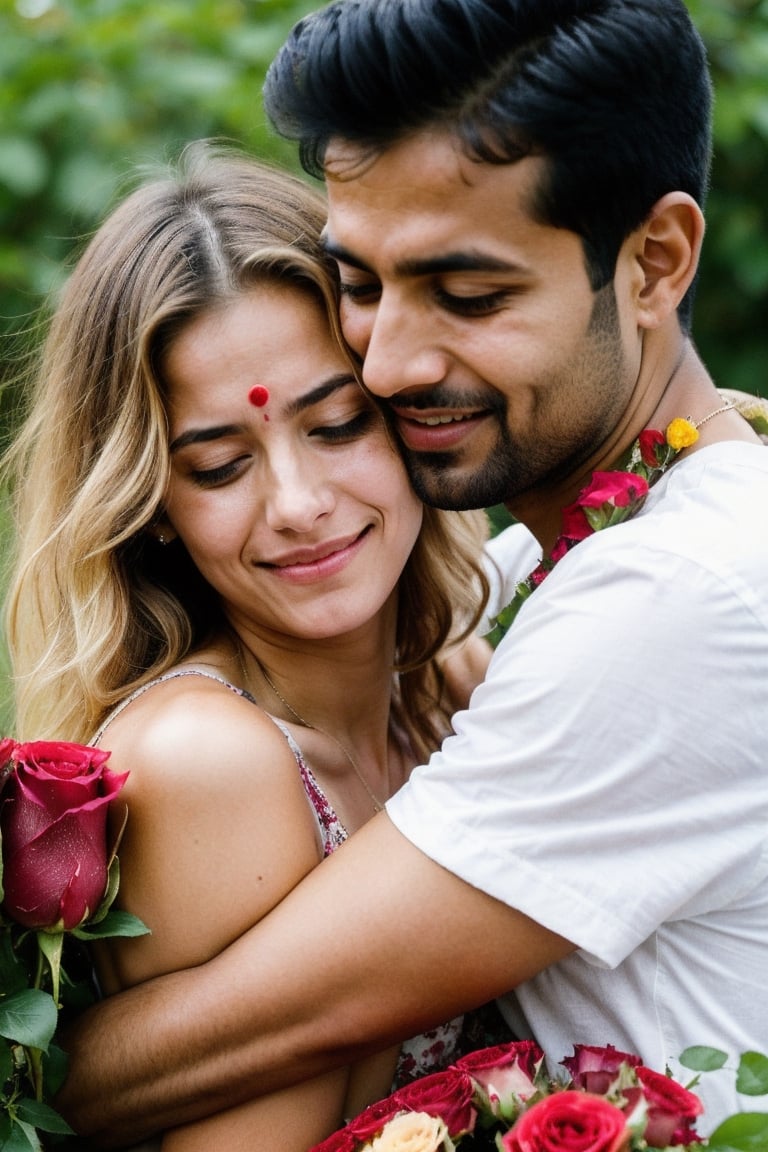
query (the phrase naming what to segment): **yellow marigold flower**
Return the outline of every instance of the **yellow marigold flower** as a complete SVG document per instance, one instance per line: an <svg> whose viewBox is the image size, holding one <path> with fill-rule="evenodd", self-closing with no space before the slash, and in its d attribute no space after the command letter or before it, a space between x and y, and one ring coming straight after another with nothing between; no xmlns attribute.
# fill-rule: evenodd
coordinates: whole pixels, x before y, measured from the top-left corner
<svg viewBox="0 0 768 1152"><path fill-rule="evenodd" d="M691 446L699 439L698 429L689 420L679 417L672 420L666 430L666 441L673 450L678 451Z"/></svg>

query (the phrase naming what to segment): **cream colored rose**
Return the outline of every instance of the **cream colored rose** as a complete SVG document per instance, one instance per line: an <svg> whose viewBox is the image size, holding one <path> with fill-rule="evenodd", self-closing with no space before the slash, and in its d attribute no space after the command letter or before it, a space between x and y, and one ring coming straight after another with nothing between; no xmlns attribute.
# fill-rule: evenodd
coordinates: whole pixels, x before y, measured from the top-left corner
<svg viewBox="0 0 768 1152"><path fill-rule="evenodd" d="M379 1136L364 1147L374 1152L437 1152L446 1146L444 1142L449 1134L447 1128L442 1120L421 1112L400 1113L388 1122Z"/></svg>

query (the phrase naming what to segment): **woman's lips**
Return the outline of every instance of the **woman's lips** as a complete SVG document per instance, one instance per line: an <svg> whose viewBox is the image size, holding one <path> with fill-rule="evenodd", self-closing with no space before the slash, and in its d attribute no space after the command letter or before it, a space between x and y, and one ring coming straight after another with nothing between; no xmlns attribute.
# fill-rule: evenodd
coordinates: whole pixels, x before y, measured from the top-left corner
<svg viewBox="0 0 768 1152"><path fill-rule="evenodd" d="M356 535L331 542L326 542L313 548L306 548L294 551L269 562L261 562L261 566L267 568L279 578L296 583L310 583L314 581L327 578L341 571L361 550L370 525Z"/></svg>

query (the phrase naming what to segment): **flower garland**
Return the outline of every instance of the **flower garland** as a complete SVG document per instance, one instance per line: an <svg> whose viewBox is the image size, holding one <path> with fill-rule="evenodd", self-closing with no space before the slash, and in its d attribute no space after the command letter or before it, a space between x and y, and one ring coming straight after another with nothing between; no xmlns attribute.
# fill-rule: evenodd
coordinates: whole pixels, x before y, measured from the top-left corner
<svg viewBox="0 0 768 1152"><path fill-rule="evenodd" d="M575 502L563 508L561 516L561 530L548 556L544 557L526 578L517 584L512 601L495 617L495 626L505 631L509 628L525 600L536 590L564 555L584 539L598 531L632 518L642 508L651 486L659 479L681 451L697 442L699 437L698 428L708 419L735 406L728 403L697 423L679 417L672 420L664 432L653 429L645 429L629 448L619 468L609 471L595 471L586 487L580 492Z"/></svg>

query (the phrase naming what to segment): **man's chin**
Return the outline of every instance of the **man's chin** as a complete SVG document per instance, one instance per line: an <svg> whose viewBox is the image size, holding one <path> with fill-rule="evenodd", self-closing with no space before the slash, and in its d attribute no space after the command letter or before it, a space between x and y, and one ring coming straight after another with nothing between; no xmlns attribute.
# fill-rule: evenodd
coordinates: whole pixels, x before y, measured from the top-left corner
<svg viewBox="0 0 768 1152"><path fill-rule="evenodd" d="M493 475L493 470L487 467L473 473L457 467L450 460L432 455L426 457L405 451L404 456L411 484L418 497L427 505L445 510L460 511L490 507L505 501L508 495L508 484L499 476Z"/></svg>

